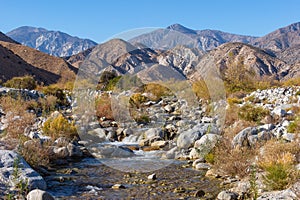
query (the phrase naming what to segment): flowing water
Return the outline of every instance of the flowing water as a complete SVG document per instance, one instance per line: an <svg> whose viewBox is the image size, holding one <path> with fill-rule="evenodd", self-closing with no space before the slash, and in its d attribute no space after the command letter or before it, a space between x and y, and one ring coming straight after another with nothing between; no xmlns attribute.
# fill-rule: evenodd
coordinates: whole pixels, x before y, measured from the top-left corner
<svg viewBox="0 0 300 200"><path fill-rule="evenodd" d="M205 199L214 199L220 190L218 186L220 181L215 179L211 179L204 177L205 171L200 171L192 169L190 161L176 161L170 162L167 166L151 172L142 173L140 172L126 172L115 169L104 164L107 160L91 158L86 158L80 161L54 167L47 176L44 176L48 186L47 191L54 195L58 199L130 199L200 199L194 196L197 191L202 190L205 192ZM120 162L128 168L132 166L141 164L145 165L150 164L150 165L162 163L164 161L152 159L142 159L149 162L142 162L137 159L125 162ZM112 189L113 184L121 184L126 188L120 189ZM147 176L153 173L157 176L157 180L148 180ZM111 162L119 163L117 159ZM147 166L139 166L142 168L147 168Z"/></svg>

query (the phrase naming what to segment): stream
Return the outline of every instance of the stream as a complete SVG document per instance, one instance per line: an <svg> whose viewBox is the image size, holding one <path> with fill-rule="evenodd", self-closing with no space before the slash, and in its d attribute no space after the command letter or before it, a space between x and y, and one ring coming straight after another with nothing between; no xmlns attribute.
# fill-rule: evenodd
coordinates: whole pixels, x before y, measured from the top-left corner
<svg viewBox="0 0 300 200"><path fill-rule="evenodd" d="M203 199L214 199L221 190L219 187L220 180L208 178L204 176L206 172L192 169L192 162L175 160L171 162L166 166L155 171L143 173L139 172L126 172L115 169L106 165L108 161L104 159L86 158L79 161L69 163L52 168L44 178L47 183L48 187L47 191L51 193L56 199L133 199L198 199L197 194L205 192ZM130 169L131 164L138 166L141 161L129 159L130 161L120 163ZM151 159L146 162L142 161L142 164L158 164L165 161ZM148 180L148 176L154 173L158 176L156 180ZM111 188L116 184L121 184L125 188L115 189ZM109 162L116 162L121 161L117 159Z"/></svg>

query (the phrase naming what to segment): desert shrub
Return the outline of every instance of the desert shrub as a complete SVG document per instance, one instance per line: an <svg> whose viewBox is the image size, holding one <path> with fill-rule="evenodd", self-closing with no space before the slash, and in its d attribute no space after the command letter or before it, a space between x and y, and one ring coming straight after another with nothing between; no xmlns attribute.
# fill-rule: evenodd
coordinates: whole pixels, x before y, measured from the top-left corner
<svg viewBox="0 0 300 200"><path fill-rule="evenodd" d="M289 133L300 133L300 116L296 116L298 117L295 117L294 121L292 122L288 125L287 130Z"/></svg>
<svg viewBox="0 0 300 200"><path fill-rule="evenodd" d="M44 134L49 136L54 140L60 137L66 137L72 139L75 137L78 137L77 131L75 126L74 123L70 123L62 114L60 114L56 117L50 117L44 124L42 128L42 130Z"/></svg>
<svg viewBox="0 0 300 200"><path fill-rule="evenodd" d="M57 104L60 106L65 106L69 104L67 100L66 95L63 90L63 89L60 88L56 85L50 85L48 86L43 88L42 91L45 95L51 96L55 96L57 99Z"/></svg>
<svg viewBox="0 0 300 200"><path fill-rule="evenodd" d="M129 90L139 89L143 87L144 84L143 83L136 75L132 76L133 75L126 74L121 77L115 86L115 90L120 91L118 92Z"/></svg>
<svg viewBox="0 0 300 200"><path fill-rule="evenodd" d="M145 114L136 114L138 115L134 115L133 118L138 124L147 124L151 122L149 121L151 121L149 116Z"/></svg>
<svg viewBox="0 0 300 200"><path fill-rule="evenodd" d="M204 80L199 80L192 83L192 89L193 91L199 99L209 100L210 98L210 94L207 86Z"/></svg>
<svg viewBox="0 0 300 200"><path fill-rule="evenodd" d="M263 118L269 114L269 110L266 109L260 106L255 106L249 103L247 103L238 109L238 115L241 119L252 122L260 122Z"/></svg>
<svg viewBox="0 0 300 200"><path fill-rule="evenodd" d="M227 175L236 176L240 176L238 177L242 178L246 176L250 174L249 170L251 166L255 159L256 151L255 149L245 148L233 148L232 146L231 139L227 138L224 138L220 141L219 141L214 149L213 154L214 152L214 166L218 168L216 169Z"/></svg>
<svg viewBox="0 0 300 200"><path fill-rule="evenodd" d="M284 189L295 182L300 178L300 173L295 168L296 161L296 157L299 156L300 150L300 145L296 142L291 142L289 143L281 141L270 140L265 144L263 148L263 153L259 157L258 166L266 172L264 179L265 183L270 190L279 190Z"/></svg>
<svg viewBox="0 0 300 200"><path fill-rule="evenodd" d="M34 168L37 169L41 166L49 166L49 164L53 155L51 155L48 149L48 148L50 144L44 143L41 146L40 141L33 141L33 144L24 146L22 143L19 149L19 152L29 165Z"/></svg>
<svg viewBox="0 0 300 200"><path fill-rule="evenodd" d="M292 78L287 80L283 82L282 83L283 86L300 86L300 78L298 77L294 78Z"/></svg>
<svg viewBox="0 0 300 200"><path fill-rule="evenodd" d="M9 96L5 96L0 99L0 104L5 112L9 114L6 115L8 121L8 125L6 131L8 136L12 138L16 138L17 139L23 135L25 129L33 124L34 122L35 115L27 111L28 107L28 102L20 98L16 99L13 98Z"/></svg>
<svg viewBox="0 0 300 200"><path fill-rule="evenodd" d="M106 91L111 91L115 90L115 88L117 84L122 77L121 76L117 76L117 77L112 78L114 79L109 80L109 81L106 86L105 86L103 90Z"/></svg>
<svg viewBox="0 0 300 200"><path fill-rule="evenodd" d="M241 104L243 101L240 99L233 97L231 98L227 98L227 103L228 101L229 106L233 106L235 104Z"/></svg>
<svg viewBox="0 0 300 200"><path fill-rule="evenodd" d="M40 102L43 113L46 114L50 113L50 112L55 110L57 103L57 97L52 95L49 95L44 98L42 98L38 101Z"/></svg>
<svg viewBox="0 0 300 200"><path fill-rule="evenodd" d="M151 100L156 101L162 98L162 97L169 96L172 94L171 90L164 86L160 84L153 83L150 83L143 85L142 92L145 93L150 93L151 95Z"/></svg>
<svg viewBox="0 0 300 200"><path fill-rule="evenodd" d="M112 120L114 119L111 102L111 98L107 95L104 95L97 97L95 101L96 112L96 116L99 118L101 118L105 117L107 119Z"/></svg>
<svg viewBox="0 0 300 200"><path fill-rule="evenodd" d="M211 152L207 154L204 156L205 161L211 164L214 164L215 160L215 156L214 153Z"/></svg>
<svg viewBox="0 0 300 200"><path fill-rule="evenodd" d="M255 73L252 69L247 69L245 65L244 66L243 58L235 63L232 63L226 70L224 75L225 85L228 94L230 94L239 91L244 91L249 92L255 90L255 86L254 81Z"/></svg>
<svg viewBox="0 0 300 200"><path fill-rule="evenodd" d="M15 88L20 89L27 89L31 90L35 89L37 85L36 82L32 76L26 76L22 77L15 77L11 79L4 83L4 86L7 87Z"/></svg>
<svg viewBox="0 0 300 200"><path fill-rule="evenodd" d="M129 100L130 106L137 108L140 108L142 103L145 103L148 99L148 98L144 96L140 93L136 93L132 95Z"/></svg>

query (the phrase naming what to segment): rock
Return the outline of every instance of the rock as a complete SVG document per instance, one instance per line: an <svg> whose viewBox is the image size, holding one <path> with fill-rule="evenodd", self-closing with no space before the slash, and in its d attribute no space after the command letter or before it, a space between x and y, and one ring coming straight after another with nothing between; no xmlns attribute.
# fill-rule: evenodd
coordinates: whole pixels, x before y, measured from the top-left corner
<svg viewBox="0 0 300 200"><path fill-rule="evenodd" d="M195 165L195 169L198 170L208 170L212 167L208 164L206 163L199 163Z"/></svg>
<svg viewBox="0 0 300 200"><path fill-rule="evenodd" d="M258 135L257 134L259 140L263 140L266 141L271 139L272 137L273 139L273 134L271 132L265 131L261 131L263 132L259 132Z"/></svg>
<svg viewBox="0 0 300 200"><path fill-rule="evenodd" d="M238 194L237 194L233 192L227 191L223 191L219 193L217 197L218 200L237 200L238 198Z"/></svg>
<svg viewBox="0 0 300 200"><path fill-rule="evenodd" d="M64 137L60 137L54 141L53 145L58 146L63 146L67 145L70 141L70 140Z"/></svg>
<svg viewBox="0 0 300 200"><path fill-rule="evenodd" d="M283 117L287 114L285 110L281 108L283 107L279 106L277 107L275 107L271 113L272 114L274 114L280 117Z"/></svg>
<svg viewBox="0 0 300 200"><path fill-rule="evenodd" d="M157 178L155 173L152 174L147 177L149 181L150 180L156 180Z"/></svg>
<svg viewBox="0 0 300 200"><path fill-rule="evenodd" d="M287 190L277 191L270 192L266 192L262 194L256 199L259 200L274 200L272 199L276 200L279 199L290 200L294 200L298 199L299 195L298 197L292 190L288 189Z"/></svg>
<svg viewBox="0 0 300 200"><path fill-rule="evenodd" d="M193 161L192 166L193 167L194 167L198 164L200 163L204 163L205 161L205 159L203 158L199 158L201 159L197 159Z"/></svg>
<svg viewBox="0 0 300 200"><path fill-rule="evenodd" d="M194 194L193 196L196 197L200 198L198 197L204 197L205 196L205 192L202 190L197 190Z"/></svg>
<svg viewBox="0 0 300 200"><path fill-rule="evenodd" d="M67 146L67 147L69 154L70 157L81 157L83 154L80 147L75 145L71 143L70 142Z"/></svg>
<svg viewBox="0 0 300 200"><path fill-rule="evenodd" d="M30 191L27 196L27 198L26 196L27 200L55 200L55 198L49 193L45 191L39 189L35 189L31 191Z"/></svg>
<svg viewBox="0 0 300 200"><path fill-rule="evenodd" d="M95 135L99 137L101 139L105 141L107 140L106 134L107 134L106 130L102 128L97 128L91 131L89 131L89 134Z"/></svg>
<svg viewBox="0 0 300 200"><path fill-rule="evenodd" d="M129 128L125 128L127 129L124 129L123 133L125 137L129 136L133 134L133 130Z"/></svg>
<svg viewBox="0 0 300 200"><path fill-rule="evenodd" d="M193 159L201 158L203 157L212 150L218 141L220 140L221 136L214 134L209 133L204 135L199 139L200 140L195 141L194 146L190 153L190 157Z"/></svg>
<svg viewBox="0 0 300 200"><path fill-rule="evenodd" d="M265 125L258 126L257 129L258 132L266 131L270 131L274 129L276 127L272 124L263 124Z"/></svg>
<svg viewBox="0 0 300 200"><path fill-rule="evenodd" d="M147 130L144 134L146 139L150 139L155 137L159 137L163 139L164 137L164 136L163 132L161 128L151 128Z"/></svg>
<svg viewBox="0 0 300 200"><path fill-rule="evenodd" d="M202 137L206 132L208 128L208 125L199 124L194 127L193 128L181 133L177 139L177 146L181 149L186 149L194 145L195 141L196 141Z"/></svg>
<svg viewBox="0 0 300 200"><path fill-rule="evenodd" d="M145 146L149 146L150 144L150 140L148 139L144 139L139 141L139 146L144 147Z"/></svg>
<svg viewBox="0 0 300 200"><path fill-rule="evenodd" d="M94 147L90 148L89 147L89 152L91 152L95 157L100 158L126 158L135 156L134 152L128 148L120 146L110 145L106 145L101 144Z"/></svg>
<svg viewBox="0 0 300 200"><path fill-rule="evenodd" d="M34 170L30 167L24 159L16 153L12 151L6 150L0 150L0 182L7 184L13 187L15 186L16 182L15 178L13 174L15 173L15 164L17 160L18 162L18 173L19 173L17 178L18 183L20 181L27 182L29 190L35 189L39 189L46 190L46 183L42 177Z"/></svg>
<svg viewBox="0 0 300 200"><path fill-rule="evenodd" d="M154 141L153 144L152 142L150 146L156 146L160 148L161 148L167 145L169 143L166 141Z"/></svg>
<svg viewBox="0 0 300 200"><path fill-rule="evenodd" d="M295 136L295 134L289 133L284 133L282 136L283 139L289 141L290 142L294 140Z"/></svg>
<svg viewBox="0 0 300 200"><path fill-rule="evenodd" d="M232 142L234 147L241 146L239 147L245 146L249 146L249 144L248 137L252 135L256 135L257 133L257 129L254 127L248 127L246 128L241 131L234 137Z"/></svg>
<svg viewBox="0 0 300 200"><path fill-rule="evenodd" d="M177 146L173 148L168 151L163 157L163 158L170 159L175 159L176 152L179 150Z"/></svg>
<svg viewBox="0 0 300 200"><path fill-rule="evenodd" d="M116 184L112 186L112 189L125 189L126 187L124 185L120 184Z"/></svg>
<svg viewBox="0 0 300 200"><path fill-rule="evenodd" d="M164 110L169 113L173 112L174 111L174 107L173 107L170 105L166 105L165 107L164 105Z"/></svg>
<svg viewBox="0 0 300 200"><path fill-rule="evenodd" d="M126 137L122 140L122 142L127 143L136 143L138 140L138 136L134 135L130 135Z"/></svg>
<svg viewBox="0 0 300 200"><path fill-rule="evenodd" d="M69 156L69 152L67 148L68 147L54 147L53 150L54 154L59 158L65 158Z"/></svg>

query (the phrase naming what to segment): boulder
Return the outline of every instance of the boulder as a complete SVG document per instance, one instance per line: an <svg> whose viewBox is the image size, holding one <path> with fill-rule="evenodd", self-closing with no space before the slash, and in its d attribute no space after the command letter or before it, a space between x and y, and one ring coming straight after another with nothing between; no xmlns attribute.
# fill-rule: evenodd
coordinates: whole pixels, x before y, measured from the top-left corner
<svg viewBox="0 0 300 200"><path fill-rule="evenodd" d="M257 131L256 127L248 127L246 128L241 131L234 137L232 142L234 147L241 146L239 147L245 146L249 146L249 139L248 141L249 136L257 135Z"/></svg>
<svg viewBox="0 0 300 200"><path fill-rule="evenodd" d="M29 190L38 189L36 188L44 190L47 188L46 183L42 177L34 170L33 170L23 158L15 152L7 150L0 150L0 182L4 183L13 187L19 182L27 182ZM16 178L14 174L16 170L17 168L18 174Z"/></svg>
<svg viewBox="0 0 300 200"><path fill-rule="evenodd" d="M65 158L69 156L69 152L67 147L54 147L53 149L53 153L59 158Z"/></svg>
<svg viewBox="0 0 300 200"><path fill-rule="evenodd" d="M209 126L206 124L199 124L193 127L193 128L188 130L181 133L177 139L177 146L181 149L187 149L194 145L195 141L196 141L202 137L207 131Z"/></svg>
<svg viewBox="0 0 300 200"><path fill-rule="evenodd" d="M126 158L135 156L134 152L128 148L120 146L111 145L107 144L108 145L98 145L94 147L89 148L89 152L93 154L95 157L100 158Z"/></svg>
<svg viewBox="0 0 300 200"><path fill-rule="evenodd" d="M83 154L81 150L80 146L75 145L71 143L70 142L67 146L67 147L69 154L70 157L81 157Z"/></svg>
<svg viewBox="0 0 300 200"><path fill-rule="evenodd" d="M26 196L27 200L55 200L55 198L49 193L45 191L39 189L35 189L31 191L30 191L27 196L27 198Z"/></svg>
<svg viewBox="0 0 300 200"><path fill-rule="evenodd" d="M238 194L234 192L227 191L223 191L219 193L217 197L218 200L237 200L238 198Z"/></svg>
<svg viewBox="0 0 300 200"><path fill-rule="evenodd" d="M164 136L163 132L161 128L151 128L149 129L144 133L145 137L145 139L150 139L155 137L159 137L163 139L164 137Z"/></svg>
<svg viewBox="0 0 300 200"><path fill-rule="evenodd" d="M196 164L194 168L197 170L208 170L212 167L208 164L206 163L200 163Z"/></svg>

